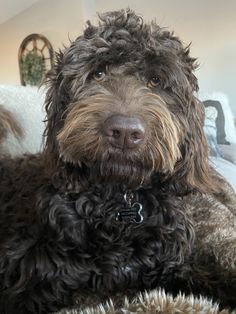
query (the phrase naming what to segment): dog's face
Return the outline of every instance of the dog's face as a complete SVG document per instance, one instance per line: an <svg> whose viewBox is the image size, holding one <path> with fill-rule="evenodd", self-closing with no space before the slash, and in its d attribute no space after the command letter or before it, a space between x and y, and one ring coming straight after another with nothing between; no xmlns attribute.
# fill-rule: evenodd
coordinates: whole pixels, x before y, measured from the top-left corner
<svg viewBox="0 0 236 314"><path fill-rule="evenodd" d="M148 182L153 173L158 173L167 178L173 177L190 187L202 188L207 182L207 147L202 128L203 122L203 110L193 94L197 89L197 81L192 72L195 68L195 60L189 57L189 49L184 49L180 40L167 31L154 24L144 25L141 19L132 12L123 10L102 15L100 25L96 27L89 24L83 35L73 42L70 47L57 56L57 63L48 94L47 103L48 120L47 137L47 147L56 152L63 162L72 164L77 167L84 163L90 170L93 176L102 180L134 186L138 186Z"/></svg>

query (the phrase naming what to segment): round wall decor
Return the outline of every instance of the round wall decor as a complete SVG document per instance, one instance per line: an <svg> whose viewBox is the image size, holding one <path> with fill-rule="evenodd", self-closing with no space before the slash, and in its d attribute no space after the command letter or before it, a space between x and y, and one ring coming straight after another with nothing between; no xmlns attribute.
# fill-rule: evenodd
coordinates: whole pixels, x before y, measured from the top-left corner
<svg viewBox="0 0 236 314"><path fill-rule="evenodd" d="M31 34L24 39L20 46L18 58L19 62L20 73L21 85L28 85L37 86L41 85L45 78L47 72L52 68L53 64L53 49L51 44L45 36L37 34Z"/></svg>

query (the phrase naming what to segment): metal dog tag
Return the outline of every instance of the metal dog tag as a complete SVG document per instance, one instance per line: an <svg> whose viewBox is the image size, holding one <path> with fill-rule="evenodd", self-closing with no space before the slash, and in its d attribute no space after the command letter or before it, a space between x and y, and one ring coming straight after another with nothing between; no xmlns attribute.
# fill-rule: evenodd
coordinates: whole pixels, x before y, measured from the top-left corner
<svg viewBox="0 0 236 314"><path fill-rule="evenodd" d="M136 202L135 203L131 205L121 209L117 214L116 220L129 222L136 223L142 223L143 219L142 210L142 206L140 203Z"/></svg>

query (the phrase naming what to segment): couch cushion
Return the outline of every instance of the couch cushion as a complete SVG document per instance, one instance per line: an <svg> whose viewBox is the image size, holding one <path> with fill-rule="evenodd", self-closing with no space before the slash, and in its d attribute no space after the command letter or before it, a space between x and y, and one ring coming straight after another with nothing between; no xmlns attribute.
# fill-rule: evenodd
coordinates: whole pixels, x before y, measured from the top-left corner
<svg viewBox="0 0 236 314"><path fill-rule="evenodd" d="M2 105L12 113L13 113L16 118L23 129L24 135L22 139L17 139L13 134L9 133L7 138L4 144L4 150L8 152L13 155L16 155L24 153L34 153L38 152L41 148L42 144L42 136L45 126L43 121L45 118L45 112L43 108L45 97L45 90L36 88L37 87L22 86L0 85L0 104Z"/></svg>

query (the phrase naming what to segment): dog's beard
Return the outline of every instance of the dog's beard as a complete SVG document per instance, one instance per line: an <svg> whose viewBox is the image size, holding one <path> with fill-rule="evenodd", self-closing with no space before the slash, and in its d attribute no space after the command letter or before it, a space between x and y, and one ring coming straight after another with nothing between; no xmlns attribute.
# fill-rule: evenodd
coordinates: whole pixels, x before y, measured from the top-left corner
<svg viewBox="0 0 236 314"><path fill-rule="evenodd" d="M97 160L93 163L89 165L90 171L90 175L91 179L99 182L103 182L122 185L130 188L133 187L133 188L138 187L149 182L151 175L153 171L151 165L144 165L143 160L133 159L118 155L113 155L106 152Z"/></svg>

